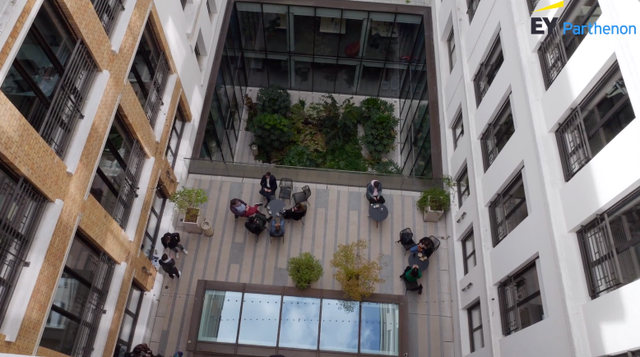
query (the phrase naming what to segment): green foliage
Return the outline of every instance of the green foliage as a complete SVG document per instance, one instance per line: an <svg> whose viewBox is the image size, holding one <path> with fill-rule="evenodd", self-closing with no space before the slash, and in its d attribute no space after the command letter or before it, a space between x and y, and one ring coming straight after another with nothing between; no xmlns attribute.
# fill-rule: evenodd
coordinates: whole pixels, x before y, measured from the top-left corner
<svg viewBox="0 0 640 357"><path fill-rule="evenodd" d="M264 113L259 115L254 119L253 128L254 139L259 148L259 151L264 153L268 162L271 158L274 152L285 150L294 137L294 127L292 122L290 119L277 114L268 114Z"/></svg>
<svg viewBox="0 0 640 357"><path fill-rule="evenodd" d="M310 151L308 147L301 145L296 145L288 149L285 155L282 159L278 161L279 164L288 166L309 167L318 167L318 162L317 162L314 154Z"/></svg>
<svg viewBox="0 0 640 357"><path fill-rule="evenodd" d="M187 209L192 208L199 208L199 206L207 202L208 200L206 193L203 189L187 188L184 187L176 192L168 199L175 204L175 210L181 212L186 212Z"/></svg>
<svg viewBox="0 0 640 357"><path fill-rule="evenodd" d="M402 174L402 169L395 161L391 160L382 159L381 161L372 165L372 168L375 173L382 174Z"/></svg>
<svg viewBox="0 0 640 357"><path fill-rule="evenodd" d="M277 114L286 117L291 109L291 97L287 90L278 86L271 86L266 88L261 88L258 93L257 98L258 106L257 106L259 114Z"/></svg>
<svg viewBox="0 0 640 357"><path fill-rule="evenodd" d="M386 114L393 115L394 111L394 106L390 103L379 98L366 98L361 102L360 107L362 110L362 124L364 124L379 114Z"/></svg>
<svg viewBox="0 0 640 357"><path fill-rule="evenodd" d="M328 145L333 148L345 145L357 138L357 126L360 119L360 108L354 105L350 98L346 100L340 106L333 96L329 94L322 97L322 103L310 106L311 117L314 119L314 124L321 128L323 134Z"/></svg>
<svg viewBox="0 0 640 357"><path fill-rule="evenodd" d="M319 280L323 274L323 268L319 260L317 260L310 252L305 252L299 256L290 258L288 262L287 271L297 287L301 289L306 289L313 283Z"/></svg>
<svg viewBox="0 0 640 357"><path fill-rule="evenodd" d="M367 247L368 245L366 240L359 240L348 244L339 244L337 251L334 254L330 264L335 269L334 278L341 284L346 296L352 300L359 301L370 296L375 291L376 285L386 282L380 276L382 268L381 258L382 254L379 255L376 260L367 260ZM348 305L342 307L347 311L349 311Z"/></svg>
<svg viewBox="0 0 640 357"><path fill-rule="evenodd" d="M449 209L451 201L449 192L441 188L430 188L422 193L419 200L417 202L417 206L420 211L425 212L428 206L432 211L445 211Z"/></svg>
<svg viewBox="0 0 640 357"><path fill-rule="evenodd" d="M366 147L370 154L372 159L376 162L380 161L383 155L387 154L392 149L396 139L396 133L395 128L397 127L399 120L392 115L387 113L376 113L364 123L364 135L361 139L362 143Z"/></svg>
<svg viewBox="0 0 640 357"><path fill-rule="evenodd" d="M340 147L335 147L326 151L324 167L327 168L341 170L365 172L368 170L368 166L361 152L361 148L356 139Z"/></svg>

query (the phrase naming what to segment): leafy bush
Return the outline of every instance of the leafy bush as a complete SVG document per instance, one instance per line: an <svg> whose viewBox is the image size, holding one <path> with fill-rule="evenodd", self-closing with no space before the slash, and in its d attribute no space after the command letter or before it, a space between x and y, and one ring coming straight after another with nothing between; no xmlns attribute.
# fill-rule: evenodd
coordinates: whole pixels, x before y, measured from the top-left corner
<svg viewBox="0 0 640 357"><path fill-rule="evenodd" d="M317 260L310 252L305 252L299 256L290 258L288 263L287 270L290 276L298 288L302 289L306 289L313 283L319 280L323 274L323 268L319 260Z"/></svg>
<svg viewBox="0 0 640 357"><path fill-rule="evenodd" d="M307 167L318 167L318 164L314 155L306 146L300 145L296 145L289 148L284 156L278 163L282 165L290 166Z"/></svg>
<svg viewBox="0 0 640 357"><path fill-rule="evenodd" d="M372 159L376 162L380 161L384 155L390 151L395 143L396 137L396 133L395 129L399 121L393 115L385 113L378 113L365 121L364 126L364 135L361 139L364 146L366 147L370 154Z"/></svg>
<svg viewBox="0 0 640 357"><path fill-rule="evenodd" d="M254 119L253 128L254 139L259 148L260 152L266 155L266 161L270 161L272 153L285 150L292 140L294 136L294 127L291 120L280 115L263 113L259 115Z"/></svg>
<svg viewBox="0 0 640 357"><path fill-rule="evenodd" d="M185 222L196 222L199 214L198 208L203 204L207 202L208 198L206 193L203 189L189 188L184 187L176 192L168 199L176 205L174 207L176 211L185 213Z"/></svg>
<svg viewBox="0 0 640 357"><path fill-rule="evenodd" d="M367 259L367 240L359 240L348 244L340 244L330 263L332 267L336 269L334 277L342 286L342 288L348 298L358 301L368 297L375 291L376 285L385 282L380 276L382 268L381 260L382 254L379 255L376 260L372 261Z"/></svg>
<svg viewBox="0 0 640 357"><path fill-rule="evenodd" d="M268 113L269 114L277 114L286 117L291 109L291 97L287 90L278 86L271 86L269 87L260 89L257 96L258 110L260 114Z"/></svg>
<svg viewBox="0 0 640 357"><path fill-rule="evenodd" d="M382 174L402 174L402 169L395 161L391 160L382 159L381 161L372 165L372 168L375 173Z"/></svg>
<svg viewBox="0 0 640 357"><path fill-rule="evenodd" d="M327 168L341 170L365 172L368 170L368 166L361 152L361 148L357 140L355 140L340 147L334 147L326 151L324 167Z"/></svg>
<svg viewBox="0 0 640 357"><path fill-rule="evenodd" d="M361 102L360 107L362 110L362 124L364 124L379 114L386 114L393 115L394 111L394 105L390 103L379 98L375 98L366 98Z"/></svg>
<svg viewBox="0 0 640 357"><path fill-rule="evenodd" d="M425 212L428 206L431 210L438 211L445 211L449 209L451 203L450 194L445 190L441 188L432 188L422 192L419 200L417 202L417 206L420 211Z"/></svg>

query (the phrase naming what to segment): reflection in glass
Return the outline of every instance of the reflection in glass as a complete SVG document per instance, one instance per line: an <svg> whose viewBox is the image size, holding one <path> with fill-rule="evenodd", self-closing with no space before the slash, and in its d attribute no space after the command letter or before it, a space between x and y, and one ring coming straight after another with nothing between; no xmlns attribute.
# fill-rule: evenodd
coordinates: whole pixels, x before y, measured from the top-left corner
<svg viewBox="0 0 640 357"><path fill-rule="evenodd" d="M350 302L338 300L323 299L322 306L322 315L320 339L320 350L333 351L350 352L354 353L358 351L358 337L359 315L359 302ZM348 309L345 309L345 304L350 305Z"/></svg>
<svg viewBox="0 0 640 357"><path fill-rule="evenodd" d="M246 293L244 297L242 312L242 320L238 342L240 344L267 346L276 346L279 323L281 295L271 295Z"/></svg>
<svg viewBox="0 0 640 357"><path fill-rule="evenodd" d="M207 290L205 293L198 337L198 341L216 342L235 343L238 325L242 294L238 292L230 292Z"/></svg>
<svg viewBox="0 0 640 357"><path fill-rule="evenodd" d="M337 80L335 86L335 92L343 94L353 94L355 91L355 79L357 75L359 62L357 60L343 59L339 59L337 69Z"/></svg>
<svg viewBox="0 0 640 357"><path fill-rule="evenodd" d="M398 355L399 343L398 330L399 332L399 308L397 304L379 303L374 303L366 302L362 304L362 315L360 337L360 353L369 354L392 355Z"/></svg>
<svg viewBox="0 0 640 357"><path fill-rule="evenodd" d="M295 64L294 67L295 78L293 82L293 89L305 91L311 91L312 87L312 57L292 56L292 62Z"/></svg>
<svg viewBox="0 0 640 357"><path fill-rule="evenodd" d="M338 56L352 58L360 58L361 56L363 46L362 42L363 36L366 30L368 13L364 11L342 10L343 23L345 24L345 32L341 37Z"/></svg>
<svg viewBox="0 0 640 357"><path fill-rule="evenodd" d="M263 19L265 26L264 30L265 32L265 38L267 46L267 51L272 52L288 52L288 38L287 34L288 28L288 19L287 6L285 5L263 4Z"/></svg>
<svg viewBox="0 0 640 357"><path fill-rule="evenodd" d="M366 45L363 51L363 58L371 60L379 60L384 61L390 53L390 44L398 44L398 29L395 23L395 14L387 13L379 13L371 12L369 19L369 25L365 35L366 41Z"/></svg>
<svg viewBox="0 0 640 357"><path fill-rule="evenodd" d="M243 47L246 50L265 51L265 27L263 24L261 5L253 3L237 2L236 5L238 21L242 39Z"/></svg>
<svg viewBox="0 0 640 357"><path fill-rule="evenodd" d="M314 50L315 22L315 13L314 8L308 7L290 6L289 10L293 19L293 29L291 32L291 37L293 38L291 51L292 53L312 55Z"/></svg>
<svg viewBox="0 0 640 357"><path fill-rule="evenodd" d="M337 56L341 36L346 33L346 20L341 18L341 10L337 9L316 8L316 24L317 30L315 37L314 54L317 56Z"/></svg>
<svg viewBox="0 0 640 357"><path fill-rule="evenodd" d="M282 321L280 334L279 347L285 347L307 349L316 349L318 342L319 314L320 312L320 299L285 296L283 300L282 311Z"/></svg>
<svg viewBox="0 0 640 357"><path fill-rule="evenodd" d="M316 58L313 64L313 91L323 93L333 93L336 82L337 75L336 60L332 59Z"/></svg>
<svg viewBox="0 0 640 357"><path fill-rule="evenodd" d="M269 55L266 61L266 66L268 70L269 82L271 86L279 86L285 88L289 88L289 71L288 56L280 55Z"/></svg>
<svg viewBox="0 0 640 357"><path fill-rule="evenodd" d="M381 80L384 68L384 63L380 62L363 62L363 66L361 80L358 90L357 94L367 96L376 96L380 87L380 80Z"/></svg>

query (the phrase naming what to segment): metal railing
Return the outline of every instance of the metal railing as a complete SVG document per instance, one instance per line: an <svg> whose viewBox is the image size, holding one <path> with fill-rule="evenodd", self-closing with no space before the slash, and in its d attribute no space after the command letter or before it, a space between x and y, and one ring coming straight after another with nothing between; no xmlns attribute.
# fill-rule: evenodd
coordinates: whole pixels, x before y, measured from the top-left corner
<svg viewBox="0 0 640 357"><path fill-rule="evenodd" d="M125 8L122 0L92 0L93 5L96 12L107 34L110 35L114 25L119 15Z"/></svg>
<svg viewBox="0 0 640 357"><path fill-rule="evenodd" d="M592 156L587 135L579 108L572 111L569 117L559 128L556 132L556 137L558 142L565 181L569 181L577 172L589 162Z"/></svg>
<svg viewBox="0 0 640 357"><path fill-rule="evenodd" d="M436 187L443 188L443 179L436 178L416 177L401 175L346 171L325 169L262 164L230 163L205 159L188 159L189 174L209 175L259 179L265 172L270 171L279 178L285 177L297 182L358 187L364 187L374 179L380 180L387 189L421 192L430 188Z"/></svg>
<svg viewBox="0 0 640 357"><path fill-rule="evenodd" d="M548 88L563 69L568 60L560 28L556 26L549 30L549 33L542 43L538 51L542 68L543 76L546 88Z"/></svg>
<svg viewBox="0 0 640 357"><path fill-rule="evenodd" d="M137 190L140 177L145 158L145 154L141 146L138 141L135 141L130 155L128 159L124 180L120 188L113 211L112 216L116 222L118 222L121 227L126 228L129 218L134 199L138 197Z"/></svg>
<svg viewBox="0 0 640 357"><path fill-rule="evenodd" d="M164 53L161 53L155 69L155 74L151 83L144 107L144 111L151 124L152 128L154 126L160 108L163 103L162 99L167 82L170 68Z"/></svg>
<svg viewBox="0 0 640 357"><path fill-rule="evenodd" d="M4 198L0 200L0 313L0 325L3 320L22 268L27 265L26 258L34 235L39 223L46 201L45 197L35 190L27 180L20 178L17 182L0 169L0 197Z"/></svg>
<svg viewBox="0 0 640 357"><path fill-rule="evenodd" d="M52 148L58 156L63 157L78 120L84 117L81 110L98 69L96 64L82 40L78 40L60 81L58 89L55 93L42 124L34 127L38 129L40 135Z"/></svg>

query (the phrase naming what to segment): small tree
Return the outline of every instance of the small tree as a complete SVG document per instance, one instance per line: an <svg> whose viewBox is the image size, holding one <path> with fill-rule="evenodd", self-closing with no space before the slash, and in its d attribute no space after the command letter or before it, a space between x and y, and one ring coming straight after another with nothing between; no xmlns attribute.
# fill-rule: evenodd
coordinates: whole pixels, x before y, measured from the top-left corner
<svg viewBox="0 0 640 357"><path fill-rule="evenodd" d="M268 160L270 161L272 153L286 149L291 142L294 136L294 129L292 121L289 119L277 114L261 114L253 120L253 127L254 139L260 150L266 154Z"/></svg>
<svg viewBox="0 0 640 357"><path fill-rule="evenodd" d="M199 206L207 202L208 198L205 191L203 189L187 188L184 187L177 191L168 199L175 204L174 210L185 213L185 221L189 222L193 222L197 221Z"/></svg>
<svg viewBox="0 0 640 357"><path fill-rule="evenodd" d="M366 258L367 241L363 240L359 240L348 244L340 244L330 263L332 267L336 269L334 277L342 286L342 288L348 298L356 301L360 301L364 298L368 297L375 291L376 285L385 282L380 276L382 268L381 260L383 255L381 253L375 261L371 261Z"/></svg>
<svg viewBox="0 0 640 357"><path fill-rule="evenodd" d="M299 256L290 258L288 263L287 270L292 279L298 288L302 289L306 289L313 283L319 280L323 274L323 269L321 264L310 252L305 252Z"/></svg>
<svg viewBox="0 0 640 357"><path fill-rule="evenodd" d="M278 86L271 86L266 88L261 88L258 92L257 98L258 106L258 110L260 114L266 113L287 116L291 108L291 97L287 90Z"/></svg>

